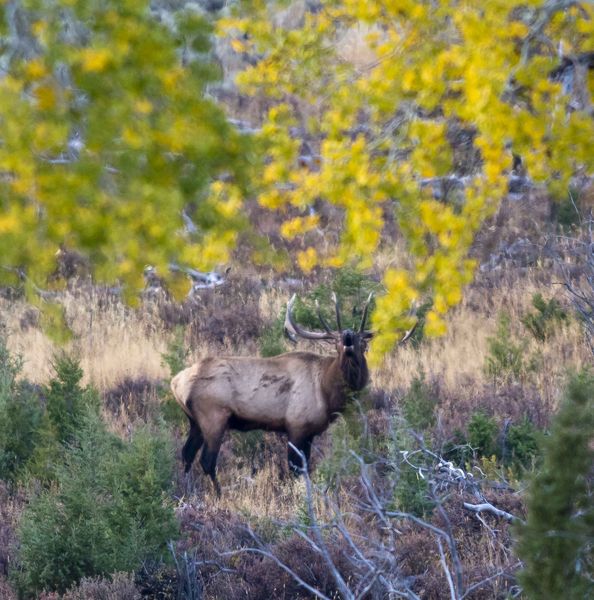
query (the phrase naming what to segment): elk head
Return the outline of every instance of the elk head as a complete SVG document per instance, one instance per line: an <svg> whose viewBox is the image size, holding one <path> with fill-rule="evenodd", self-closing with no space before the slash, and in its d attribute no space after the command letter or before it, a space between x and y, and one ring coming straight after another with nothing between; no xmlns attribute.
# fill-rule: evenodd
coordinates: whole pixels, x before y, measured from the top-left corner
<svg viewBox="0 0 594 600"><path fill-rule="evenodd" d="M319 319L324 331L309 331L297 324L293 315L293 310L296 294L291 298L287 306L285 328L290 338L295 341L297 336L307 339L334 342L338 355L336 359L344 380L350 389L354 391L361 390L368 383L369 375L365 353L369 340L373 337L373 333L365 329L369 306L374 293L370 294L364 306L362 319L358 331L349 328L343 329L339 302L334 292L332 296L335 307L337 329L333 330L323 316L318 303L316 305Z"/></svg>

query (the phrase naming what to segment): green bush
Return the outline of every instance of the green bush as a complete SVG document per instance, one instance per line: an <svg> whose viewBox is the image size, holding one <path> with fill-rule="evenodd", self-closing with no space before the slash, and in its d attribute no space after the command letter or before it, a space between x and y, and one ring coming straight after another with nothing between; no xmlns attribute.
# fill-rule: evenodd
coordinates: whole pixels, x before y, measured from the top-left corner
<svg viewBox="0 0 594 600"><path fill-rule="evenodd" d="M502 459L504 464L513 468L518 472L529 468L534 465L540 453L540 442L542 434L527 417L519 424L510 425L505 438L505 444Z"/></svg>
<svg viewBox="0 0 594 600"><path fill-rule="evenodd" d="M468 442L478 457L490 457L498 454L497 438L499 431L498 425L493 418L488 416L482 412L475 412L472 416L468 424Z"/></svg>
<svg viewBox="0 0 594 600"><path fill-rule="evenodd" d="M99 413L99 395L91 386L81 387L83 372L75 358L64 355L56 358L54 365L55 375L44 389L46 400L46 407L37 434L37 440L26 469L29 476L44 482L52 481L56 476L56 470L62 461L66 450L72 445L77 444L88 417Z"/></svg>
<svg viewBox="0 0 594 600"><path fill-rule="evenodd" d="M38 441L42 409L39 399L26 382L17 382L16 379L22 368L22 363L19 357L12 357L7 348L4 338L0 331L0 480L15 481L21 473L24 466L30 458Z"/></svg>
<svg viewBox="0 0 594 600"><path fill-rule="evenodd" d="M519 529L518 555L525 566L519 577L527 598L576 599L594 598L594 580L592 576L594 565L594 506L592 500L594 493L593 476L594 450L594 374L585 371L570 378L563 402L552 425L550 436L543 442L543 464L532 480L527 500L527 520Z"/></svg>
<svg viewBox="0 0 594 600"><path fill-rule="evenodd" d="M286 345L284 339L284 330L285 310L284 308L280 315L270 324L264 327L259 340L260 356L265 357L272 357L286 352Z"/></svg>
<svg viewBox="0 0 594 600"><path fill-rule="evenodd" d="M168 367L170 376L173 377L185 368L190 353L185 344L184 332L182 327L176 327L173 338L169 343L166 352L161 354L162 365ZM159 389L160 407L160 412L165 422L173 426L177 425L180 426L186 423L185 413L181 410L170 389L169 385L169 381Z"/></svg>
<svg viewBox="0 0 594 600"><path fill-rule="evenodd" d="M341 306L342 328L350 327L355 329L359 327L362 315L362 308L370 293L380 290L380 285L369 276L355 269L345 267L336 270L330 283L319 285L304 297L303 302L296 302L294 312L296 320L302 325L311 329L320 329L320 323L315 305L316 299L319 303L321 312L331 328L336 328L335 307L331 297L333 292L335 292ZM374 307L373 300L370 309L370 315Z"/></svg>
<svg viewBox="0 0 594 600"><path fill-rule="evenodd" d="M409 389L402 400L403 415L411 428L419 431L423 431L433 426L436 420L435 415L435 409L438 403L438 399L431 387L426 383L424 373L422 373L413 380Z"/></svg>
<svg viewBox="0 0 594 600"><path fill-rule="evenodd" d="M486 374L496 379L501 379L505 381L514 380L518 380L534 367L527 361L526 352L526 345L522 343L517 344L513 341L511 333L511 322L509 316L502 314L499 318L496 336L488 338L489 353L486 358L485 367Z"/></svg>
<svg viewBox="0 0 594 600"><path fill-rule="evenodd" d="M568 320L568 315L561 305L556 299L552 298L547 302L540 293L533 294L532 304L536 311L525 315L521 320L523 324L538 341L544 342L553 335L557 327Z"/></svg>
<svg viewBox="0 0 594 600"><path fill-rule="evenodd" d="M171 482L174 455L169 438L161 431L145 429L137 431L128 444L107 431L100 417L90 414L80 431L79 445L65 451L64 462L57 466L55 483L33 498L23 514L20 524L18 565L11 574L21 594L30 597L44 589L63 592L84 577L100 576L120 571L132 572L138 569L143 561L160 558L165 552L167 541L176 535L176 525L172 506L167 501L164 494Z"/></svg>
<svg viewBox="0 0 594 600"><path fill-rule="evenodd" d="M186 363L189 356L189 350L185 344L185 339L183 327L176 327L173 338L168 344L167 351L161 354L161 359L163 367L167 366L172 377L181 371L186 367Z"/></svg>

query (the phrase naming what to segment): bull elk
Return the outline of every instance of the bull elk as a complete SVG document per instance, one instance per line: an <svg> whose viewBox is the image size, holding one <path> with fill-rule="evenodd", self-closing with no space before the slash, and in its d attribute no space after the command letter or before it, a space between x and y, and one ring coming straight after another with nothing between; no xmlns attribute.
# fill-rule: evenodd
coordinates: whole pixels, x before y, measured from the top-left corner
<svg viewBox="0 0 594 600"><path fill-rule="evenodd" d="M171 388L176 399L189 419L190 427L188 437L182 450L185 472L189 471L198 451L203 447L200 462L204 471L211 479L218 496L221 492L216 476L216 461L225 431L229 429L244 431L258 429L288 433L288 441L302 453L308 462L313 438L324 431L339 413L343 411L351 393L363 389L368 382L369 376L365 353L372 332L365 329L371 294L364 307L360 326L357 331L342 328L338 300L333 295L338 331L332 330L318 309L318 316L324 331L308 331L296 323L293 314L295 294L287 305L285 327L292 338L299 336L305 339L334 342L337 352L335 356L323 356L308 352L292 352L269 358L235 357L206 357L173 377ZM296 474L304 467L300 455L289 444L288 459L290 469ZM410 338L411 330L402 340Z"/></svg>

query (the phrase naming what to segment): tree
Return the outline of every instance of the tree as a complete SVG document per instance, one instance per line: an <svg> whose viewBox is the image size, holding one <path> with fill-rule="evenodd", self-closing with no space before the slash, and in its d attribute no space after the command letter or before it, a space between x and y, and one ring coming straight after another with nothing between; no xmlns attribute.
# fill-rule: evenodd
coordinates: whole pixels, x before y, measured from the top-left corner
<svg viewBox="0 0 594 600"><path fill-rule="evenodd" d="M244 92L265 96L271 105L260 134L267 153L258 198L260 205L287 215L281 233L290 240L319 226L319 215L309 209L322 201L341 209L343 217L340 241L323 254L311 243L295 257L305 272L318 265L335 266L354 261L368 267L381 244L387 214L394 213L411 257L410 268L387 268L383 280L387 293L378 299L372 325L379 332L372 345L372 359L381 357L398 340L398 330L410 324L403 315L420 295L432 297L432 306L426 316L425 333L436 336L445 330L443 315L460 301L462 288L471 280L475 264L468 256L476 232L507 192L513 153L521 157L532 181L547 186L555 194L564 193L574 172L591 172L594 161L590 146L594 133L587 68L579 67L594 32L594 8L591 3L560 0L437 2L430 0L352 2L333 0L304 4L304 13L289 26L277 3L255 0L246 4L245 16L225 20L222 26L237 50L261 59L239 76ZM450 200L434 192L439 177L461 189ZM559 70L558 48L567 55L564 62L575 70L568 80ZM471 150L461 155L457 141L461 135L470 140Z"/></svg>
<svg viewBox="0 0 594 600"><path fill-rule="evenodd" d="M221 109L205 96L206 87L217 75L208 57L211 29L207 21L193 10L182 10L161 21L151 14L147 0L11 0L0 5L0 227L1 278L9 277L9 269L27 277L27 281L43 283L54 267L54 255L60 244L83 251L91 258L98 281L122 281L130 299L141 286L143 267L147 262L165 270L168 260L181 260L197 266L225 261L241 224L239 189L246 183L243 168L250 151L245 139L229 125ZM189 211L198 231L181 235L183 209ZM219 183L209 196L209 185L224 177L230 180L223 192Z"/></svg>
<svg viewBox="0 0 594 600"><path fill-rule="evenodd" d="M527 523L519 527L518 553L525 565L520 577L523 587L529 598L589 598L594 591L592 576L594 565L594 512L592 500L593 491L594 437L594 375L585 371L570 380L564 401L556 417L550 435L545 442L543 466L531 483L527 504Z"/></svg>

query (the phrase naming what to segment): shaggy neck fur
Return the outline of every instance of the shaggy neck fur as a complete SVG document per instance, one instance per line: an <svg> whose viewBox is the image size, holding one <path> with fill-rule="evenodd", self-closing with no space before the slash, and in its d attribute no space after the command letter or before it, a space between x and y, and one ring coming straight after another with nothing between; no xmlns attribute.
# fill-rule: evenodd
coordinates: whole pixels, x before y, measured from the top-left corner
<svg viewBox="0 0 594 600"><path fill-rule="evenodd" d="M344 410L346 403L350 396L349 392L355 392L364 388L368 384L369 374L366 362L364 357L342 355L332 359L332 363L327 370L321 386L327 402L328 414L333 414Z"/></svg>

